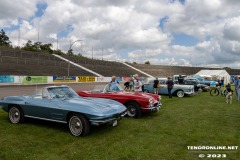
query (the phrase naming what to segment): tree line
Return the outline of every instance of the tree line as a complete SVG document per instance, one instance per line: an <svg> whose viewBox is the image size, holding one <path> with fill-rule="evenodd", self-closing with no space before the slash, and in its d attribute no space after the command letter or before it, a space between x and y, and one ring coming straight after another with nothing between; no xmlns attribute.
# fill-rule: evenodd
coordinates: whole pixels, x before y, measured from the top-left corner
<svg viewBox="0 0 240 160"><path fill-rule="evenodd" d="M45 44L41 42L33 42L30 40L28 40L26 44L23 45L23 47L14 47L12 44L12 43L9 38L6 34L4 30L2 29L0 32L0 46L9 48L25 50L25 51L40 52L51 54L65 55L69 55L73 56L73 50L71 49L66 53L65 53L59 49L57 50L52 49L52 45L51 43L47 43ZM83 56L79 54L78 56Z"/></svg>
<svg viewBox="0 0 240 160"><path fill-rule="evenodd" d="M23 45L23 47L17 46L19 47L13 47L11 42L9 38L6 34L4 30L2 29L0 32L0 46L6 47L9 48L14 48L23 50L28 51L37 52L41 52L51 54L66 55L73 56L84 57L80 54L77 55L73 54L73 50L71 49L66 53L65 53L59 49L57 50L52 49L52 44L50 43L45 44L41 42L33 42L30 40L28 40L26 44ZM148 61L147 60L144 64L150 65L150 62ZM135 62L133 62L133 64L138 64Z"/></svg>

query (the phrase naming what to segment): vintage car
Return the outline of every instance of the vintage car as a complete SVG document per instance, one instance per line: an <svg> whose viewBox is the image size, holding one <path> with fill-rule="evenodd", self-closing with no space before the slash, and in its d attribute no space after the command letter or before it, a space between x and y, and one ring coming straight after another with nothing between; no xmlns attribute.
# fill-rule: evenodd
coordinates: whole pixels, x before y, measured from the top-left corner
<svg viewBox="0 0 240 160"><path fill-rule="evenodd" d="M200 83L199 81L195 80L186 79L185 81L184 79L184 84L187 85L194 85L194 88L195 92L202 92L200 91L206 92L210 91L210 87L206 85Z"/></svg>
<svg viewBox="0 0 240 160"><path fill-rule="evenodd" d="M0 108L7 112L10 122L16 124L24 121L24 117L63 123L68 124L69 129L72 135L77 136L83 136L87 135L90 131L91 125L99 125L109 123L115 126L121 118L123 116L126 114L126 107L119 102L107 99L95 98L84 98L79 96L74 90L67 86L51 86L42 88L42 94L27 95L21 96L13 96L5 97L0 100Z"/></svg>
<svg viewBox="0 0 240 160"><path fill-rule="evenodd" d="M194 86L192 85L184 85L174 84L174 86L172 90L172 94L177 96L178 97L184 97L184 95L192 95L197 94L194 91ZM168 94L168 91L166 83L167 79L168 78L159 78L158 81L159 79L160 87L158 89L158 94ZM150 80L149 82L144 84L144 92L149 93L154 93L154 89L153 86L154 80Z"/></svg>
<svg viewBox="0 0 240 160"><path fill-rule="evenodd" d="M110 83L105 86L100 86L104 89L97 89L89 91L77 91L78 95L85 97L97 97L110 99L115 100L123 104L127 107L127 115L130 117L137 118L141 117L142 112L151 112L158 111L161 105L161 96L156 95L147 93L133 92L125 92L122 88L118 83Z"/></svg>
<svg viewBox="0 0 240 160"><path fill-rule="evenodd" d="M200 76L194 75L195 76L188 77L187 76L185 80L198 80L199 82L200 83L208 86L212 86L210 85L214 82L217 86L218 84L218 82L210 80L208 80Z"/></svg>

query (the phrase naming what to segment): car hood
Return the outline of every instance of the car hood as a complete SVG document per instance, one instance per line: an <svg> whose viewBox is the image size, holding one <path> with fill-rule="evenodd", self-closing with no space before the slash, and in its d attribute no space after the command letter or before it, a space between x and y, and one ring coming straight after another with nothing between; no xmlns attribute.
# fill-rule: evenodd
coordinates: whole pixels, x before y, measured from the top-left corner
<svg viewBox="0 0 240 160"><path fill-rule="evenodd" d="M108 99L100 98L93 98L86 97L82 98L73 98L64 100L64 102L70 104L71 106L75 106L79 107L79 106L83 107L87 107L89 110L90 108L94 111L101 112L115 111L118 112L122 112L127 109L126 108L124 105L116 101Z"/></svg>
<svg viewBox="0 0 240 160"><path fill-rule="evenodd" d="M124 97L124 96L129 97L142 98L140 99L146 98L148 100L150 98L155 98L151 95L146 93L138 92L130 92L121 91L117 92L113 92L110 94L120 96Z"/></svg>

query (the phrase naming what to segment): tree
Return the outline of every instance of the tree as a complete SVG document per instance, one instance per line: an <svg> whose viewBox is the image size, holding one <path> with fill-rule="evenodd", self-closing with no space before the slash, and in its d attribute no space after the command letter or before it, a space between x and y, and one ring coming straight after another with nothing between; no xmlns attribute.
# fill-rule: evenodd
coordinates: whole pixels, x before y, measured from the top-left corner
<svg viewBox="0 0 240 160"><path fill-rule="evenodd" d="M25 45L24 43L24 47L22 48L23 50L32 51L38 52L42 51L40 52L45 52L51 54L53 54L53 50L51 49L52 45L51 43L46 44L42 44L42 42L37 42L33 43L32 41L28 40L28 41Z"/></svg>
<svg viewBox="0 0 240 160"><path fill-rule="evenodd" d="M68 56L73 56L73 50L71 49L69 49L67 53Z"/></svg>
<svg viewBox="0 0 240 160"><path fill-rule="evenodd" d="M137 62L133 62L133 64L137 64Z"/></svg>
<svg viewBox="0 0 240 160"><path fill-rule="evenodd" d="M150 62L148 61L147 60L144 64L150 65Z"/></svg>
<svg viewBox="0 0 240 160"><path fill-rule="evenodd" d="M24 45L22 48L23 50L30 51L38 51L38 47L37 47L39 43L34 43L33 45L31 40L27 40L29 41L25 44Z"/></svg>
<svg viewBox="0 0 240 160"><path fill-rule="evenodd" d="M3 46L11 47L11 40L10 42L9 38L5 33L3 29L0 31L0 45Z"/></svg>
<svg viewBox="0 0 240 160"><path fill-rule="evenodd" d="M50 43L41 45L40 46L41 51L46 52L50 54L54 53L53 52L52 48L51 50L52 45L53 44Z"/></svg>
<svg viewBox="0 0 240 160"><path fill-rule="evenodd" d="M61 55L64 55L65 53L58 49L59 50L55 50L54 49L53 54Z"/></svg>

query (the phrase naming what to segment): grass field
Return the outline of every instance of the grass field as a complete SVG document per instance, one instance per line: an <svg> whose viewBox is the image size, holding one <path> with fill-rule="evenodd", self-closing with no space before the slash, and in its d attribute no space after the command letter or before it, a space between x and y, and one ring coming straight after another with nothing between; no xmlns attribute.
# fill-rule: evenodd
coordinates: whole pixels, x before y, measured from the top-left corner
<svg viewBox="0 0 240 160"><path fill-rule="evenodd" d="M186 146L240 146L240 102L237 104L234 96L233 104L226 104L225 97L221 96L215 97L211 97L208 92L191 97L177 98L170 99L164 95L162 101L163 105L161 110L157 113L144 115L141 119L137 119L123 118L117 127L112 127L107 125L99 127L93 127L90 136L77 138L72 136L68 131L67 126L62 124L45 122L41 121L28 119L25 123L16 125L11 124L8 120L7 113L0 111L0 160L19 160L23 159L36 160L63 160L67 159L78 160L97 160L101 159L105 160L126 160L131 159L148 160L194 160L200 159L198 154L226 154L227 158L214 158L217 159L223 159L240 160L240 148L234 151L189 151ZM214 159L212 158L201 158L204 159Z"/></svg>

